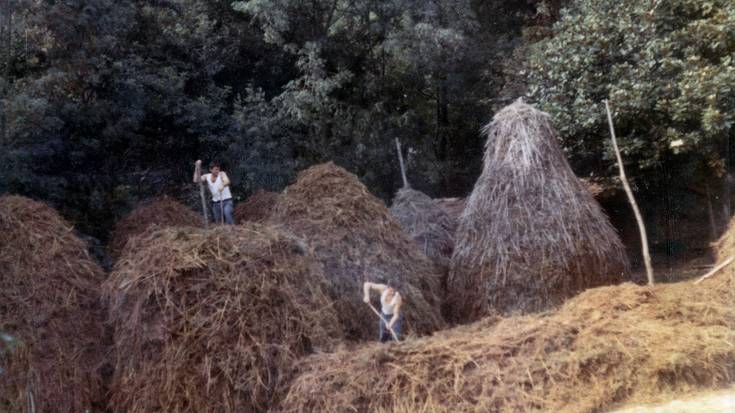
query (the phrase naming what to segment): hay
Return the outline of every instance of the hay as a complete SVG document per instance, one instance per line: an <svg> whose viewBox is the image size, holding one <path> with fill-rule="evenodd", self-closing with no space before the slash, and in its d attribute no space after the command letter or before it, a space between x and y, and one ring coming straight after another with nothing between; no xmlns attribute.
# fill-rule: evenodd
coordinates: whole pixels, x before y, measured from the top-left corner
<svg viewBox="0 0 735 413"><path fill-rule="evenodd" d="M713 248L717 262L722 262L735 254L735 218L733 218L729 224L728 228L718 241L714 243ZM735 264L733 264L728 267L735 269Z"/></svg>
<svg viewBox="0 0 735 413"><path fill-rule="evenodd" d="M271 220L286 227L306 240L324 265L326 274L336 287L336 309L350 339L375 339L377 335L377 318L362 301L362 283L367 280L378 282L392 281L404 297L405 328L415 333L423 334L439 329L444 325L441 315L442 290L440 270L425 256L401 230L382 201L373 196L355 176L330 162L312 167L300 173L297 182L286 189L280 196Z"/></svg>
<svg viewBox="0 0 735 413"><path fill-rule="evenodd" d="M437 264L444 268L448 267L454 245L454 233L456 229L456 222L433 200L421 192L408 188L403 188L398 191L389 212L423 253Z"/></svg>
<svg viewBox="0 0 735 413"><path fill-rule="evenodd" d="M261 223L267 220L273 209L278 197L278 193L260 190L253 194L244 201L236 204L234 212L234 218L236 223L241 224L247 222L257 222Z"/></svg>
<svg viewBox="0 0 735 413"><path fill-rule="evenodd" d="M114 259L118 258L129 238L144 232L152 225L165 226L180 226L203 227L203 217L174 199L165 195L160 197L153 198L144 202L132 211L120 219L116 224L109 243L109 250Z"/></svg>
<svg viewBox="0 0 735 413"><path fill-rule="evenodd" d="M454 222L455 228L458 226L459 220L466 206L466 198L454 197L456 198L439 198L434 200L435 203L447 213Z"/></svg>
<svg viewBox="0 0 735 413"><path fill-rule="evenodd" d="M620 282L627 271L628 264L623 245L601 208L573 173L567 162L549 122L549 115L519 101L498 112L485 130L488 135L483 171L468 201L455 237L456 242L448 280L448 300L451 313L455 321L464 322L478 319L492 308L506 313L518 311L526 312L547 309L586 288Z"/></svg>
<svg viewBox="0 0 735 413"><path fill-rule="evenodd" d="M74 236L72 227L47 205L18 196L2 196L0 200L0 318L0 334L12 335L13 341L0 339L0 412L28 412L30 393L37 412L83 412L94 407L103 398L101 370L104 333L98 289L103 277L102 271L89 257L85 243Z"/></svg>
<svg viewBox="0 0 735 413"><path fill-rule="evenodd" d="M548 412L585 413L600 412L624 403L664 399L692 390L725 387L735 381L735 308L733 304L733 276L719 276L696 286L688 282L651 287L629 284L591 289L569 301L558 312L531 316L515 316L505 319L491 318L392 346L370 345L348 351L310 356L299 365L299 373L282 405L281 412L482 412Z"/></svg>
<svg viewBox="0 0 735 413"><path fill-rule="evenodd" d="M212 229L178 228L153 229L131 240L105 287L106 295L110 303L110 318L115 328L115 369L110 406L112 412L140 413L157 411L174 412L241 412L266 411L275 401L295 360L319 348L325 348L343 336L334 311L325 292L329 287L319 264L308 252L301 241L273 227L252 223L247 225Z"/></svg>

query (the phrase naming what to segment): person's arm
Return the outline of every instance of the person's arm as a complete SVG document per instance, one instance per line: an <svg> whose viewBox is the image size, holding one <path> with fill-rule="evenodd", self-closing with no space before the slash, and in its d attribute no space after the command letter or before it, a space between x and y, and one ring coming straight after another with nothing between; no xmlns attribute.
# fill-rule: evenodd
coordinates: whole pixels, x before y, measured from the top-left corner
<svg viewBox="0 0 735 413"><path fill-rule="evenodd" d="M193 177L193 182L195 183L199 183L202 181L201 170L201 165L202 161L198 159L195 163L195 169Z"/></svg>
<svg viewBox="0 0 735 413"><path fill-rule="evenodd" d="M223 190L225 186L230 186L230 179L224 171L220 172L220 174L222 174L222 188Z"/></svg>
<svg viewBox="0 0 735 413"><path fill-rule="evenodd" d="M378 284L369 282L365 282L363 286L364 298L363 297L364 302L369 303L370 301L370 290L375 290L380 292L381 294L387 287L387 286L383 284Z"/></svg>
<svg viewBox="0 0 735 413"><path fill-rule="evenodd" d="M393 325L396 323L400 316L401 307L402 303L402 298L400 294L401 293L396 292L396 294L398 294L396 298L396 304L395 304L393 316L389 322L387 326L392 329Z"/></svg>

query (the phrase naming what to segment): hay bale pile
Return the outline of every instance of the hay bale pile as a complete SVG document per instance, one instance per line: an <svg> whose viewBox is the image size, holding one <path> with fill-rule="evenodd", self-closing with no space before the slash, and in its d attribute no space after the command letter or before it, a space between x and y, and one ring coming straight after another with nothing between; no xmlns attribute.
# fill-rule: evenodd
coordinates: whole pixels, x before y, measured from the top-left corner
<svg viewBox="0 0 735 413"><path fill-rule="evenodd" d="M306 240L324 265L326 275L335 285L336 309L350 339L375 339L377 334L377 318L362 301L362 283L367 280L377 282L389 281L395 284L404 297L405 319L404 327L418 334L424 334L441 328L444 324L440 313L442 301L442 276L440 270L427 258L403 232L382 201L373 196L355 176L330 162L312 167L300 173L297 182L287 188L280 196L271 220L284 226Z"/></svg>
<svg viewBox="0 0 735 413"><path fill-rule="evenodd" d="M110 238L109 247L110 253L115 259L119 257L129 238L144 232L153 225L164 226L180 226L203 227L203 217L171 197L165 196L153 198L144 202L117 222Z"/></svg>
<svg viewBox="0 0 735 413"><path fill-rule="evenodd" d="M735 308L732 304L735 283L731 274L718 276L696 286L689 282L648 287L631 284L591 289L569 301L557 312L546 315L516 316L504 319L491 318L392 346L368 345L356 350L310 356L301 363L298 376L284 400L281 412L469 412L564 412L587 413L605 411L624 403L665 400L685 392L725 387L731 384L735 375Z"/></svg>
<svg viewBox="0 0 735 413"><path fill-rule="evenodd" d="M110 319L115 327L114 346L115 369L109 407L112 412L138 413L160 411L169 412L265 412L277 401L281 388L286 385L292 366L298 358L317 349L325 349L342 337L340 326L327 294L329 286L319 264L308 252L301 241L273 227L253 223L234 227L218 227L208 230L192 228L155 228L131 239L104 288L110 305Z"/></svg>
<svg viewBox="0 0 735 413"><path fill-rule="evenodd" d="M30 412L31 398L37 412L76 412L93 411L104 395L100 371L104 333L98 288L104 274L88 255L85 243L73 235L73 228L48 205L18 196L2 196L0 200L0 333L4 338L0 340L0 412Z"/></svg>
<svg viewBox="0 0 735 413"><path fill-rule="evenodd" d="M499 112L485 130L488 134L483 171L472 192L458 228L448 281L448 298L451 315L459 322L475 320L488 313L490 307L506 313L518 311L527 312L547 309L587 288L620 282L628 268L625 250L616 232L601 208L572 172L549 121L549 115L537 110L520 100Z"/></svg>
<svg viewBox="0 0 735 413"><path fill-rule="evenodd" d="M423 253L437 264L444 268L448 267L454 245L454 232L456 228L456 222L433 200L422 192L404 187L398 191L393 201L390 212L406 233L416 244Z"/></svg>
<svg viewBox="0 0 735 413"><path fill-rule="evenodd" d="M278 193L261 190L258 190L244 201L236 204L234 212L234 218L236 223L241 224L247 222L257 222L261 223L267 220L273 209L279 195Z"/></svg>

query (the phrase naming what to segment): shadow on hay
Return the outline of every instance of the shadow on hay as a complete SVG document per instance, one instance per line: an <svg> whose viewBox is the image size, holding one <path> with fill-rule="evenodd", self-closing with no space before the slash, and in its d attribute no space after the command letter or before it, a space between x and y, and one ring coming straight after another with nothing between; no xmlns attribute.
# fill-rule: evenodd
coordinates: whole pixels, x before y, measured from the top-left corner
<svg viewBox="0 0 735 413"><path fill-rule="evenodd" d="M72 227L47 205L20 196L1 196L0 201L0 321L0 334L5 334L5 339L0 341L0 412L28 412L32 404L38 412L72 412L95 411L104 402L103 376L105 333L102 322L103 314L99 301L99 286L104 276L102 271L89 257L85 243L74 235Z"/></svg>
<svg viewBox="0 0 735 413"><path fill-rule="evenodd" d="M181 228L152 229L130 240L105 286L110 322L115 328L114 353L115 369L109 406L112 412L142 413L155 411L178 412L264 412L278 400L288 382L292 368L297 359L314 351L327 349L344 336L328 294L330 286L320 266L300 240L275 227L251 223L247 225L209 229Z"/></svg>
<svg viewBox="0 0 735 413"><path fill-rule="evenodd" d="M258 190L249 197L243 202L238 202L235 207L234 214L235 223L242 224L248 222L256 222L261 223L267 220L272 212L278 198L279 194L275 192L271 192L263 190Z"/></svg>

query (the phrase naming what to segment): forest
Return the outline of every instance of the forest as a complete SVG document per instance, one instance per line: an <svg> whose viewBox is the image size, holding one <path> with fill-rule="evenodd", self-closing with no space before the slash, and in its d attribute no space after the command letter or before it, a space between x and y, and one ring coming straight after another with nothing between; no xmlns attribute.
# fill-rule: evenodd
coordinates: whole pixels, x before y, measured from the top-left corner
<svg viewBox="0 0 735 413"><path fill-rule="evenodd" d="M389 202L401 183L393 139L402 140L411 185L434 197L467 196L480 171L484 141L479 131L499 109L520 97L550 114L575 173L606 188L602 203L614 222L631 219L618 180L602 100L611 100L622 153L657 251L670 255L704 247L724 230L732 209L735 84L735 6L728 0L619 1L591 0L439 0L420 2L401 0L261 0L239 1L172 0L4 0L0 6L0 193L14 193L50 202L84 234L106 241L111 223L144 199L167 193L196 207L197 189L189 182L195 159L219 160L232 178L236 201L260 189L279 191L294 180L298 170L330 160L356 174L374 194Z"/></svg>

